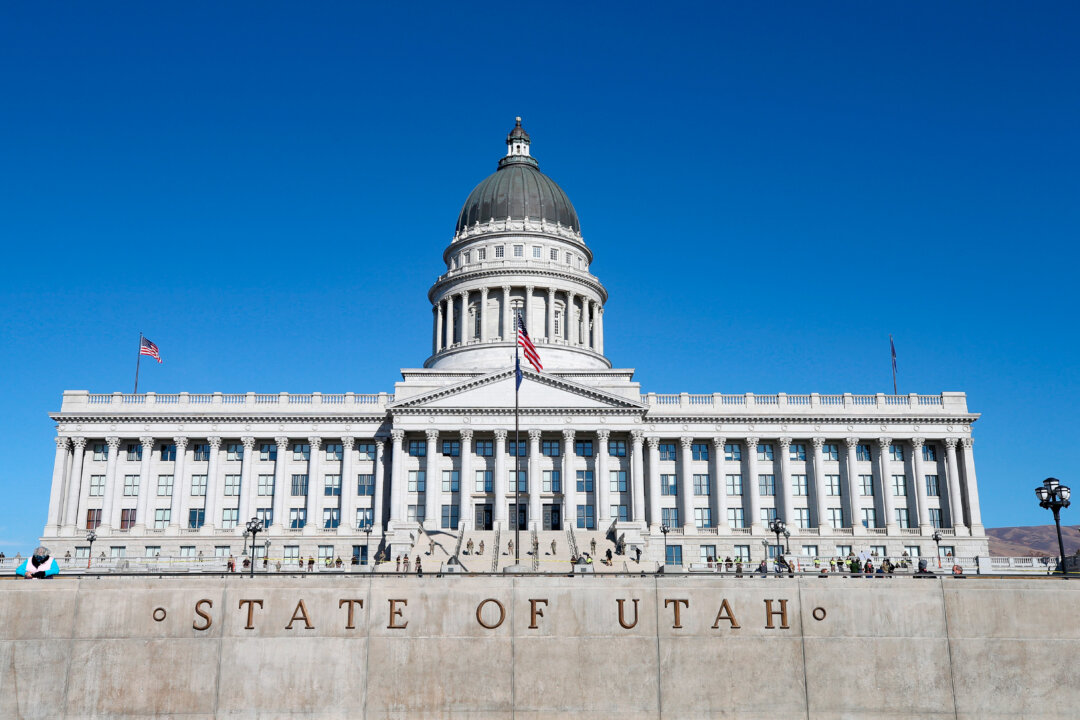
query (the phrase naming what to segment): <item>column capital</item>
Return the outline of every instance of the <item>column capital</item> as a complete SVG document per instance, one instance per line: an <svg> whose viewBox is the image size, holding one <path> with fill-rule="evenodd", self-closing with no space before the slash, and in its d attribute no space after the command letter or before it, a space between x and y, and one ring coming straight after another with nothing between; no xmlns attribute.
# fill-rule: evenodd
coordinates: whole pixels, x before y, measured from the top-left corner
<svg viewBox="0 0 1080 720"><path fill-rule="evenodd" d="M752 449L756 449L759 443L759 437L747 437L745 440L747 444L748 450Z"/></svg>
<svg viewBox="0 0 1080 720"><path fill-rule="evenodd" d="M154 438L149 436L143 436L138 439L144 450L148 450L152 449L154 442Z"/></svg>
<svg viewBox="0 0 1080 720"><path fill-rule="evenodd" d="M494 432L495 439L499 442L505 441L507 437L507 430L503 429L496 429Z"/></svg>
<svg viewBox="0 0 1080 720"><path fill-rule="evenodd" d="M189 438L185 436L177 436L173 438L173 442L178 452L183 452L189 443Z"/></svg>
<svg viewBox="0 0 1080 720"><path fill-rule="evenodd" d="M312 436L308 438L308 442L311 450L315 451L319 450L322 444L322 438L318 436Z"/></svg>
<svg viewBox="0 0 1080 720"><path fill-rule="evenodd" d="M792 437L781 437L778 442L781 448L785 451L789 449L792 442Z"/></svg>
<svg viewBox="0 0 1080 720"><path fill-rule="evenodd" d="M659 446L660 440L659 436L650 436L645 439L651 451L652 450L657 450Z"/></svg>
<svg viewBox="0 0 1080 720"><path fill-rule="evenodd" d="M965 449L971 449L973 445L973 437L963 437L959 439L961 443Z"/></svg>
<svg viewBox="0 0 1080 720"><path fill-rule="evenodd" d="M539 442L541 438L542 432L540 429L533 428L528 430L528 434L530 441L535 442Z"/></svg>
<svg viewBox="0 0 1080 720"><path fill-rule="evenodd" d="M220 447L222 440L220 436L209 436L207 439L210 446L213 451L217 451Z"/></svg>
<svg viewBox="0 0 1080 720"><path fill-rule="evenodd" d="M276 436L274 440L279 452L285 452L287 449L289 438L285 436Z"/></svg>
<svg viewBox="0 0 1080 720"><path fill-rule="evenodd" d="M911 438L911 442L914 449L917 450L923 447L925 443L924 438L920 437Z"/></svg>
<svg viewBox="0 0 1080 720"><path fill-rule="evenodd" d="M610 431L606 429L600 429L596 431L597 438L602 442L607 442L610 436Z"/></svg>
<svg viewBox="0 0 1080 720"><path fill-rule="evenodd" d="M892 442L892 437L882 436L877 438L877 441L879 445L883 450L889 446Z"/></svg>
<svg viewBox="0 0 1080 720"><path fill-rule="evenodd" d="M575 429L562 429L562 435L564 439L567 443L573 443L575 436Z"/></svg>
<svg viewBox="0 0 1080 720"><path fill-rule="evenodd" d="M243 446L246 452L249 452L253 450L255 443L255 437L244 437L241 438Z"/></svg>
<svg viewBox="0 0 1080 720"><path fill-rule="evenodd" d="M947 448L955 448L959 439L955 437L946 437L942 440Z"/></svg>
<svg viewBox="0 0 1080 720"><path fill-rule="evenodd" d="M825 443L826 438L822 437L812 437L812 444L815 450L816 451L820 451Z"/></svg>
<svg viewBox="0 0 1080 720"><path fill-rule="evenodd" d="M57 449L62 450L67 449L71 441L66 437L57 436L55 439Z"/></svg>
<svg viewBox="0 0 1080 720"><path fill-rule="evenodd" d="M547 287L547 293L550 298L553 298L556 292L556 288L548 286L550 287Z"/></svg>
<svg viewBox="0 0 1080 720"><path fill-rule="evenodd" d="M693 442L694 438L691 436L681 436L680 439L680 443L684 451L689 449Z"/></svg>
<svg viewBox="0 0 1080 720"><path fill-rule="evenodd" d="M727 438L722 436L712 437L712 442L715 449L719 450L723 448L726 444Z"/></svg>
<svg viewBox="0 0 1080 720"><path fill-rule="evenodd" d="M635 445L642 445L644 438L644 431L639 429L631 430L631 436L632 440Z"/></svg>
<svg viewBox="0 0 1080 720"><path fill-rule="evenodd" d="M469 428L464 428L459 431L461 442L466 443L471 442L473 438L474 434L473 429ZM465 448L462 448L462 453L466 452Z"/></svg>
<svg viewBox="0 0 1080 720"><path fill-rule="evenodd" d="M854 437L848 436L850 437L845 437L845 442L848 449L850 450L856 447L859 442L860 438Z"/></svg>
<svg viewBox="0 0 1080 720"><path fill-rule="evenodd" d="M405 434L404 430L395 428L391 430L390 435L394 442L401 442L404 438Z"/></svg>
<svg viewBox="0 0 1080 720"><path fill-rule="evenodd" d="M81 436L72 438L72 442L74 446L76 451L80 451L84 448L87 443L87 439Z"/></svg>
<svg viewBox="0 0 1080 720"><path fill-rule="evenodd" d="M485 286L480 288L480 292L482 297L486 299L487 295L488 295L489 289L489 288Z"/></svg>
<svg viewBox="0 0 1080 720"><path fill-rule="evenodd" d="M508 296L511 290L511 286L507 285L503 285L502 287L501 285L501 290Z"/></svg>
<svg viewBox="0 0 1080 720"><path fill-rule="evenodd" d="M341 438L343 447L343 451L350 451L354 448L355 442L355 437L351 436L344 436Z"/></svg>
<svg viewBox="0 0 1080 720"><path fill-rule="evenodd" d="M531 294L535 289L535 285L526 285L526 291Z"/></svg>
<svg viewBox="0 0 1080 720"><path fill-rule="evenodd" d="M107 444L111 451L117 450L120 444L120 438L115 436L111 436L106 438ZM955 445L955 437L953 440L953 445Z"/></svg>
<svg viewBox="0 0 1080 720"><path fill-rule="evenodd" d="M432 444L436 443L438 441L439 433L438 429L428 429L424 432L428 442Z"/></svg>

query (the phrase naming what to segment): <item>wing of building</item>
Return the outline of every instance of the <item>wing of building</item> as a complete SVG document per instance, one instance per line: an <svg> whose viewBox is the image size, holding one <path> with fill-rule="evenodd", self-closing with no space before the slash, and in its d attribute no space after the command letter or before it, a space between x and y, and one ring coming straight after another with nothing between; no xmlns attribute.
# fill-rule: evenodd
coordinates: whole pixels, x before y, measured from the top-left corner
<svg viewBox="0 0 1080 720"><path fill-rule="evenodd" d="M544 559L566 561L571 552L627 546L630 561L683 564L715 557L760 558L775 541L771 520L785 520L791 553L839 556L863 550L894 555L935 554L935 530L943 552L964 555L987 554L987 542L980 517L969 412L963 392L923 395L644 393L629 369L613 368L604 351L606 289L590 271L593 259L571 201L557 184L541 172L519 119L496 170L469 194L443 258L446 270L432 285L432 354L419 369L405 369L393 393L253 393L105 394L65 391L60 413L48 517L42 540L57 554L88 555L87 532L95 529L100 551L115 557L156 556L187 558L241 553L246 520L255 516L267 525L255 551L291 561L301 557L374 559L377 549L394 558L417 544L442 558L464 555L467 542L503 548L518 526ZM545 366L542 374L526 368L520 391L520 434L515 433L515 318L520 312ZM469 552L476 570L493 559Z"/></svg>

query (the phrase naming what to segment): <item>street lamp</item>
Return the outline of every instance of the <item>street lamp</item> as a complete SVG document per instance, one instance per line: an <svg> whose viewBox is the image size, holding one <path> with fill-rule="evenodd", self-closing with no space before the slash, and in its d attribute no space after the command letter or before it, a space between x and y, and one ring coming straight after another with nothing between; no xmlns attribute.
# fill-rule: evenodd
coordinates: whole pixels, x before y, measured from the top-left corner
<svg viewBox="0 0 1080 720"><path fill-rule="evenodd" d="M780 540L780 536L789 534L786 527L785 521L779 518L775 518L769 522L769 530L776 535L777 540L778 554L783 555L785 551L784 547Z"/></svg>
<svg viewBox="0 0 1080 720"><path fill-rule="evenodd" d="M1063 577L1068 578L1065 569L1065 555L1060 523L1060 509L1069 507L1071 490L1068 486L1062 485L1057 478L1047 478L1042 485L1035 489L1036 494L1039 499L1041 507L1052 510L1054 517L1059 545L1060 559L1059 564Z"/></svg>
<svg viewBox="0 0 1080 720"><path fill-rule="evenodd" d="M371 555L370 546L370 537L373 529L371 522L365 522L361 529L365 534L366 538L365 543L365 547L368 554L368 558L371 563L373 573L376 563L371 561L374 559Z"/></svg>
<svg viewBox="0 0 1080 720"><path fill-rule="evenodd" d="M243 535L242 552L242 556L247 556L248 553L247 548L247 541L251 531L246 529ZM250 526L250 521L247 525Z"/></svg>
<svg viewBox="0 0 1080 720"><path fill-rule="evenodd" d="M262 529L262 521L254 516L246 525L245 539L250 533L251 539L251 570L250 575L253 579L254 573L255 557L255 542L256 536Z"/></svg>
<svg viewBox="0 0 1080 720"><path fill-rule="evenodd" d="M268 571L269 557L269 553L271 542L268 538L264 543L264 566Z"/></svg>
<svg viewBox="0 0 1080 720"><path fill-rule="evenodd" d="M936 546L936 551L938 562L939 570L942 567L941 562L940 547L940 543L942 536L939 531L935 530L932 536Z"/></svg>
<svg viewBox="0 0 1080 720"><path fill-rule="evenodd" d="M90 569L92 558L92 544L96 541L97 537L94 530L90 530L87 534L86 539L89 544L88 558L87 569Z"/></svg>
<svg viewBox="0 0 1080 720"><path fill-rule="evenodd" d="M789 539L791 534L789 530L785 529L784 533L786 549L785 550L786 554L791 554L790 548L790 544Z"/></svg>
<svg viewBox="0 0 1080 720"><path fill-rule="evenodd" d="M665 524L661 524L660 530L663 535L664 541L664 559L663 564L666 570L668 550L667 536L671 529Z"/></svg>

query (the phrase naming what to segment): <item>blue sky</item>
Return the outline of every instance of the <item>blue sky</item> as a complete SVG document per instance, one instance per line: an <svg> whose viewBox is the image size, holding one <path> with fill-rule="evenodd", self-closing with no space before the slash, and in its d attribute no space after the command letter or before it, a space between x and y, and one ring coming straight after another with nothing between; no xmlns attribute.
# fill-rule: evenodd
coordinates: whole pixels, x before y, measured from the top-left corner
<svg viewBox="0 0 1080 720"><path fill-rule="evenodd" d="M430 350L430 307L425 299L461 204L472 187L493 170L515 115L523 115L542 168L569 192L596 260L592 267L609 289L605 350L618 367L635 367L645 390L660 392L891 392L887 335L897 338L900 392L966 391L976 412L976 459L986 525L1045 524L1031 489L1049 474L1077 484L1076 277L1080 151L1080 7L1074 3L593 3L543 4L165 3L56 3L0 7L0 233L7 261L0 269L1 493L0 550L31 549L44 524L54 450L51 420L64 389L130 392L139 331L158 342L167 363L143 367L141 390L389 392L400 368L420 366Z"/></svg>

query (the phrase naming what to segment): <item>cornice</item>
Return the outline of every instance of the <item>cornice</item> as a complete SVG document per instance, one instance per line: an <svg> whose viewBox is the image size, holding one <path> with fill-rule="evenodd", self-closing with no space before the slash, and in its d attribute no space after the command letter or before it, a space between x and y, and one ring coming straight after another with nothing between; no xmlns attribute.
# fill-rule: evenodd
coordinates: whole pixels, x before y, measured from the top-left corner
<svg viewBox="0 0 1080 720"><path fill-rule="evenodd" d="M239 415L233 414L209 415L204 413L184 415L174 413L157 415L132 415L116 413L111 415L68 413L50 413L48 417L57 422L114 423L118 422L133 423L208 422L260 423L271 422L378 422L388 419L388 414L384 409L377 413L367 414L329 415L279 415Z"/></svg>
<svg viewBox="0 0 1080 720"><path fill-rule="evenodd" d="M442 275L430 288L428 294L429 302L433 304L444 296L448 289L465 281L481 280L526 275L534 277L571 282L593 290L601 299L602 304L607 303L608 295L606 289L595 276L590 274L585 276L571 273L539 268L531 268L526 265L470 271L466 270L452 276ZM489 284L489 288L505 284L501 281ZM520 286L521 282L514 282L513 286Z"/></svg>

